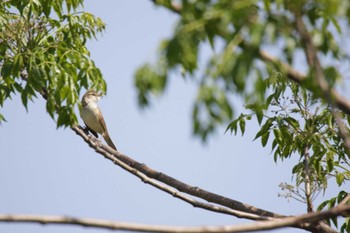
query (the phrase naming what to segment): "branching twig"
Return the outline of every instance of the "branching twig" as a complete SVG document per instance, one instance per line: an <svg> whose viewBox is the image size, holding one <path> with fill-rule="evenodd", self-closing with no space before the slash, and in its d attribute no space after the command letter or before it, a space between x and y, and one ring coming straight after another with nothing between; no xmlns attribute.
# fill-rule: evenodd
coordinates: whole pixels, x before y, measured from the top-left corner
<svg viewBox="0 0 350 233"><path fill-rule="evenodd" d="M259 54L260 59L266 62L273 64L282 69L281 71L286 74L287 77L291 80L299 84L301 84L306 81L306 75L296 70L288 64L284 63L278 59L272 56L266 52L260 49ZM340 94L333 88L325 88L325 90L321 89L324 95L327 95L328 92L330 95L335 106L336 106L345 113L350 116L350 101L346 98Z"/></svg>
<svg viewBox="0 0 350 233"><path fill-rule="evenodd" d="M346 126L344 122L342 120L339 112L333 109L333 115L337 124L339 130L339 134L341 137L344 143L344 146L347 152L350 153L350 136L349 131Z"/></svg>

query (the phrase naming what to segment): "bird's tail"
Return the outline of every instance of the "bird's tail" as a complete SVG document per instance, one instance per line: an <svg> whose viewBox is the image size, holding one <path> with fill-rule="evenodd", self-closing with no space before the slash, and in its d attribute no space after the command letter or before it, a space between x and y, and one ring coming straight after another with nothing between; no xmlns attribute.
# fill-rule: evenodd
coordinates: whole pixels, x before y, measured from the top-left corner
<svg viewBox="0 0 350 233"><path fill-rule="evenodd" d="M113 142L112 141L107 131L106 133L105 133L102 135L107 144L111 147L117 151L117 149Z"/></svg>

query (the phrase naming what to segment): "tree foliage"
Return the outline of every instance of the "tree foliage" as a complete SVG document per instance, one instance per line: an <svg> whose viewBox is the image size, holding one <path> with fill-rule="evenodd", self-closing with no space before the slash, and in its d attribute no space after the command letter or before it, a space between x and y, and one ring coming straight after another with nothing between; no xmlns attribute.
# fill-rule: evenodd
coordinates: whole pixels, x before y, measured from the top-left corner
<svg viewBox="0 0 350 233"><path fill-rule="evenodd" d="M331 208L343 201L348 193L341 188L349 183L350 173L349 105L337 103L348 103L346 99L338 94L339 84L345 80L341 65L350 59L343 47L347 37L346 30L350 23L350 3L346 0L234 0L185 0L173 2L169 0L154 0L155 3L179 15L179 19L171 37L161 42L156 64L144 64L135 73L135 82L140 106L147 107L153 94L163 93L167 88L169 75L184 76L197 84L197 97L193 105L193 133L204 141L224 125L229 132L245 134L246 124L255 118L260 126L254 140L260 140L263 147L270 145L274 161L299 157L291 173L295 179L295 184L282 184L285 195L306 203L308 212L314 211L313 202L318 193L327 189L329 182L335 182L339 187L339 195L329 200L325 200L317 209ZM81 90L92 88L106 92L106 84L100 71L91 59L85 43L105 29L104 23L92 14L78 11L83 4L83 0L5 0L0 2L0 106L4 105L6 100L17 94L21 96L24 107L39 94L45 97L47 113L57 122L57 127L73 125L77 120L74 110ZM339 226L335 217L331 222L343 232L350 232L349 217ZM246 111L239 114L234 111L237 97L245 102ZM209 47L213 53L203 55L203 48ZM0 122L6 118L0 112Z"/></svg>
<svg viewBox="0 0 350 233"><path fill-rule="evenodd" d="M167 1L155 1L171 10L178 11L180 18L177 24L172 37L163 41L160 46L159 61L152 69L159 70L161 65L162 76L167 78L172 71L181 72L199 82L198 97L193 109L194 133L206 139L220 125L225 124L231 120L232 104L233 100L232 93L238 93L242 95L247 103L255 103L257 112L261 110L267 94L265 79L270 76L276 76L276 73L285 74L284 70L276 64L261 62L260 49L278 51L279 61L294 65L297 52L303 51L303 44L295 28L294 14L302 14L307 22L318 50L322 56L327 55L334 61L343 61L349 57L341 50L337 38L342 35L342 29L347 27L350 13L348 1L264 1L250 0L222 1L182 1L181 8L177 9ZM327 79L332 86L341 76L336 67L325 65L324 70ZM198 58L202 47L209 44L213 52L207 60L206 66L203 68L198 65ZM159 77L149 72L142 76L150 82L158 82ZM139 95L145 98L146 94L155 90L151 84L148 89L140 91ZM317 87L310 82L305 84L312 89L312 93L317 93ZM223 94L221 98L211 94L209 90L215 90ZM312 80L313 71L311 67L306 71L308 77ZM202 98L203 92L207 93L210 97ZM143 79L137 78L136 85ZM197 125L201 125L202 129L197 129ZM141 105L147 103L142 100ZM201 120L204 115L205 120Z"/></svg>
<svg viewBox="0 0 350 233"><path fill-rule="evenodd" d="M161 81L165 84L170 75L180 73L198 84L197 98L193 106L193 133L204 141L222 126L227 126L227 131L244 134L247 122L255 118L261 127L254 140L260 140L264 148L270 142L274 161L287 159L298 155L299 160L291 172L295 178L295 185L285 184L281 185L287 196L305 202L309 211L314 211L312 201L319 192L327 189L329 181L335 181L340 188L350 181L350 157L349 148L344 138L348 137L350 120L349 115L339 110L332 96L334 92L344 80L343 64L349 61L349 54L342 48L348 36L347 31L350 21L350 3L344 0L326 1L300 0L296 1L282 0L273 1L263 0L245 0L193 1L183 0L178 6L170 1L153 1L180 16L172 36L161 43L158 61L155 65L147 64L148 70L138 69L135 81L141 106L149 104L150 93L164 91L167 85L155 85ZM238 114L233 120L234 104L238 94L244 100L247 112ZM211 47L212 54L206 54L206 65L200 65L203 61L203 47ZM318 209L334 205L336 200L343 199L338 197L324 202ZM344 232L350 228L348 218L340 229ZM147 79L148 86L138 87ZM344 192L340 189L339 196L343 197ZM318 60L323 66L318 69Z"/></svg>
<svg viewBox="0 0 350 233"><path fill-rule="evenodd" d="M102 32L105 27L104 23L98 18L87 12L79 13L75 11L82 5L83 0L45 0L26 1L9 0L0 2L0 22L2 26L0 30L0 66L1 70L0 85L0 106L14 94L20 94L23 105L27 108L28 100L32 100L38 93L42 93L47 100L46 107L47 111L57 122L57 126L68 126L78 121L74 112L74 106L78 103L79 93L82 88L94 88L105 91L106 85L102 77L101 72L90 58L90 54L86 46L86 41L95 37L97 33ZM1 114L0 120L5 118ZM56 109L58 113L56 118Z"/></svg>

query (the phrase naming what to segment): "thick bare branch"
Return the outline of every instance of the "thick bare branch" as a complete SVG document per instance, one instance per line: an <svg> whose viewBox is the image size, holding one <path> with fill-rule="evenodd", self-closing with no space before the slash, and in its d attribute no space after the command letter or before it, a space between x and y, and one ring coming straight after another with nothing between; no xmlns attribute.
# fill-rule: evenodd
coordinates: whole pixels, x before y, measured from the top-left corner
<svg viewBox="0 0 350 233"><path fill-rule="evenodd" d="M121 230L141 232L160 232L167 233L174 232L181 233L190 232L194 233L211 232L223 232L221 233L230 232L250 232L275 229L300 225L307 222L310 223L317 222L326 219L342 215L344 216L350 214L350 205L343 204L323 212L315 212L297 216L278 219L241 225L211 226L189 227L167 226L151 225L131 223L86 218L76 218L64 216L51 216L29 215L0 215L0 222L21 222L47 224L54 224L75 225L87 227L93 227L114 230ZM317 231L321 233L325 231Z"/></svg>
<svg viewBox="0 0 350 233"><path fill-rule="evenodd" d="M244 218L254 220L268 220L272 218L268 217L236 210L221 206L201 202L192 198L189 196L176 190L171 186L155 180L147 176L147 172L146 174L131 166L136 164L143 167L144 170L152 171L155 173L159 173L146 166L145 165L135 161L119 152L113 150L109 147L101 144L99 140L85 134L84 130L77 126L73 126L72 129L86 141L93 148L99 153L119 166L125 170L141 179L142 181L155 187L165 192L190 204L193 206L211 211L230 215L235 216L239 218Z"/></svg>
<svg viewBox="0 0 350 233"><path fill-rule="evenodd" d="M240 218L244 218L254 220L267 220L273 217L282 217L282 215L278 215L231 199L203 190L197 187L193 187L165 174L152 169L144 164L136 161L118 151L113 150L109 147L100 143L97 139L86 135L83 129L77 126L73 126L72 129L87 142L97 152L132 174L140 178L142 181L170 194L175 197L180 199L194 206L216 212L232 215ZM186 193L212 202L221 205L221 206L200 202L182 193ZM154 180L160 181L158 183Z"/></svg>
<svg viewBox="0 0 350 233"><path fill-rule="evenodd" d="M233 203L234 205L236 201L201 189L197 187L193 187L167 175L154 170L148 167L144 164L138 162L117 151L114 150L108 146L100 143L97 139L87 135L85 133L79 126L73 126L72 129L80 136L97 152L129 172L137 176L145 182L150 184L187 202L195 206L206 209L213 211L227 214L230 213L238 217L256 220L260 218L264 219L265 215L259 216L259 214L251 212L253 208L244 209L241 211L237 211L232 207L233 211L223 208L218 211L219 206L207 205L200 202L196 203L190 201L191 199L180 193L173 190L174 189L167 190L166 186L163 186L156 182L152 182L154 179L166 184L180 191L191 195L195 193L197 197L207 200L211 200L212 203L216 203L221 205L221 201L224 200L223 204L228 204ZM292 225L290 221L291 226L311 231L330 233L334 233L336 232L327 225L323 223L315 224L317 225L303 222L297 222ZM262 212L259 208L259 213L271 213L278 219L288 219L292 217L287 217L266 211ZM241 205L250 207L249 205L241 203ZM216 197L220 197L219 199L215 199ZM275 220L271 220L267 222L274 221ZM153 179L149 179L150 176ZM252 207L256 209L258 208Z"/></svg>

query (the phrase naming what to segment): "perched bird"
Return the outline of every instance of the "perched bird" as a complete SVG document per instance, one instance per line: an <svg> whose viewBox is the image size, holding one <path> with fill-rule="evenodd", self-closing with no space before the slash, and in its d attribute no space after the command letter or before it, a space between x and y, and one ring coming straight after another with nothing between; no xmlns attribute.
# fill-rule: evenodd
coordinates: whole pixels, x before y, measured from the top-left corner
<svg viewBox="0 0 350 233"><path fill-rule="evenodd" d="M96 137L98 137L97 133L102 135L102 136L109 146L116 150L117 150L109 135L102 113L97 104L102 95L97 93L93 90L89 90L83 95L81 103L82 103L82 107L80 109L80 115L84 122L88 130Z"/></svg>

